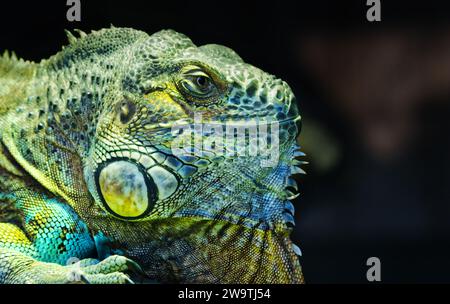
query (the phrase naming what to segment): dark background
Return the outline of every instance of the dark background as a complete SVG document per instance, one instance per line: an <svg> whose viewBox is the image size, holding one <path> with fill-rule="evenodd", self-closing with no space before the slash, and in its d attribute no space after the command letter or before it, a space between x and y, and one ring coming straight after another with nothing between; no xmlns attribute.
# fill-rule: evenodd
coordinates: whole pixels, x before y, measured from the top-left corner
<svg viewBox="0 0 450 304"><path fill-rule="evenodd" d="M450 144L450 5L442 1L382 1L382 22L369 23L366 19L366 1L298 1L290 3L279 1L155 1L82 1L82 21L69 23L66 19L66 1L1 2L0 7L0 50L9 49L26 59L38 61L55 53L67 42L63 29L79 28L87 32L111 25L131 27L151 33L164 28L171 28L187 35L197 44L218 43L231 47L247 61L287 81L297 94L304 121L300 142L308 155L308 175L300 180L302 194L297 201L297 226L293 238L303 251L302 264L307 282L314 283L366 282L366 259L374 255L382 260L382 282L450 282Z"/></svg>

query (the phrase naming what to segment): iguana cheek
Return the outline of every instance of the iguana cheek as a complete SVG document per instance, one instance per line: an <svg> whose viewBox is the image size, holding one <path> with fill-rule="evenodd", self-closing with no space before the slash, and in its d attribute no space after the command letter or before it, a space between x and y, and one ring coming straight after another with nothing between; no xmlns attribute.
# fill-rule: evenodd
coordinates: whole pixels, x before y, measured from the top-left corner
<svg viewBox="0 0 450 304"><path fill-rule="evenodd" d="M141 216L148 210L150 205L148 191L152 191L148 187L144 176L135 164L125 161L117 161L109 164L103 168L100 172L98 181L100 190L107 208L120 217L133 218Z"/></svg>

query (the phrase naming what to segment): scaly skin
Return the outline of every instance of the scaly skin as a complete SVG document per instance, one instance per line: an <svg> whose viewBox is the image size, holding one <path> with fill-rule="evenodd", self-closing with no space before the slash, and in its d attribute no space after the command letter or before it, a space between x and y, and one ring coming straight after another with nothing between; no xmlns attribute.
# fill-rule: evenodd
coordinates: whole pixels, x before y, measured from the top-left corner
<svg viewBox="0 0 450 304"><path fill-rule="evenodd" d="M161 31L150 36L143 32L124 28L111 28L78 36L68 33L70 45L54 56L39 63L26 62L5 54L0 61L0 282L9 283L126 283L131 281L125 273L143 271L148 280L155 282L226 283L303 283L303 278L297 255L300 251L289 239L293 222L292 191L296 186L290 175L301 172L294 157L302 155L295 143L299 128L299 116L294 96L286 83L246 63L230 49L216 45L195 46L187 37L173 31ZM223 154L205 145L179 156L172 148L181 146L180 138L218 139L220 135L195 128L192 133L173 132L177 126L192 126L200 113L204 121L218 125L247 126L251 120L279 122L279 133L270 137L271 144L279 143L279 158L269 167L261 161L268 156ZM234 151L230 144L241 140L233 138L224 144L226 151ZM76 257L80 262L66 265Z"/></svg>

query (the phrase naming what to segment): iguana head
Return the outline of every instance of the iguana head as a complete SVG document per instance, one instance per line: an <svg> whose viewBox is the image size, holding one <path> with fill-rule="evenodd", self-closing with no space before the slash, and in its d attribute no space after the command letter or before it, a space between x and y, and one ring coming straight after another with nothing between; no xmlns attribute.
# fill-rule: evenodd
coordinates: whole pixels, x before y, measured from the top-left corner
<svg viewBox="0 0 450 304"><path fill-rule="evenodd" d="M297 258L298 251L289 238L293 217L292 194L286 187L297 188L289 175L299 172L294 157L299 155L295 143L299 128L299 115L294 95L286 82L244 62L232 49L217 45L196 46L185 36L172 31L162 31L150 36L142 36L121 51L114 59L107 59L103 64L108 70L109 60L114 71L114 80L105 87L104 97L84 165L85 180L96 206L104 210L91 223L127 254L142 264L148 275L162 281L205 282L299 282L303 280Z"/></svg>

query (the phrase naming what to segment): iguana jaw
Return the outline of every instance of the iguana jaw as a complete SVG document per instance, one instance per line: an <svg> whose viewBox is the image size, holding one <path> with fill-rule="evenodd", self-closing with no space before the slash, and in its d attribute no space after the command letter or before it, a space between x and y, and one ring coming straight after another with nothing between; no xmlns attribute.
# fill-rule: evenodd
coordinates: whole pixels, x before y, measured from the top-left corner
<svg viewBox="0 0 450 304"><path fill-rule="evenodd" d="M287 200L292 198L292 193L284 192L286 187L295 192L297 187L288 176L299 172L296 166L299 162L291 159L302 154L295 144L281 154L281 161L278 167L267 169L267 187L261 191L274 199L269 202L263 199L250 203L253 207L261 212L244 216L226 212L210 210L214 216L208 217L203 208L211 203L199 193L193 196L198 199L198 206L191 201L188 195L183 196L187 201L179 213L175 212L151 216L143 221L131 221L104 216L87 219L95 231L103 231L114 245L113 247L123 249L126 255L139 262L151 279L162 282L209 283L215 282L230 283L301 283L303 279L297 255L299 251L289 238L290 231L289 227L293 222L293 205ZM230 175L225 172L227 182L222 185L204 185L204 189L223 189L225 185L238 185L238 181L230 180ZM234 193L227 196L228 199L235 199L232 204L239 203L243 194L236 189ZM240 184L244 181L240 178ZM276 177L276 182L272 179Z"/></svg>

